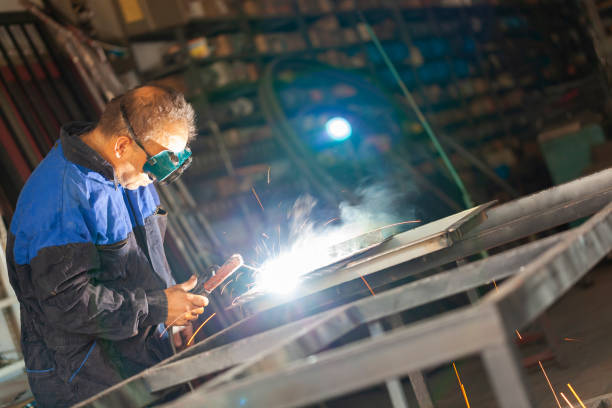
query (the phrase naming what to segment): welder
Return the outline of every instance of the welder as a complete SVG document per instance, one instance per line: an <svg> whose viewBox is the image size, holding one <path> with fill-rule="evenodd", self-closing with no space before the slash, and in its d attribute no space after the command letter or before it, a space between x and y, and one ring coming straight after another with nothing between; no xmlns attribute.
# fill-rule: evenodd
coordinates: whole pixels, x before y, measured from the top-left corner
<svg viewBox="0 0 612 408"><path fill-rule="evenodd" d="M129 91L109 102L97 123L70 123L61 128L59 140L32 174L21 192L11 226L7 250L10 280L20 302L22 347L30 386L39 407L70 406L172 355L171 339L163 329L167 324L186 325L202 313L208 298L188 292L197 284L195 276L180 285L175 283L164 254L163 244L167 214L160 204L153 182L167 182L178 176L190 164L191 154L188 145L195 132L193 109L181 93L155 86L144 86Z"/></svg>

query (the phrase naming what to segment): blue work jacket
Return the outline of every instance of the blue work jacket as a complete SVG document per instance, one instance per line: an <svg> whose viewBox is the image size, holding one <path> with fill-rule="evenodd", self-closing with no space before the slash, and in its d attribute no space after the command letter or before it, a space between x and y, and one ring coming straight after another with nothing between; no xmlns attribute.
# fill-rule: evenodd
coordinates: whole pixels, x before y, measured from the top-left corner
<svg viewBox="0 0 612 408"><path fill-rule="evenodd" d="M22 346L29 383L39 406L45 407L70 406L170 356L171 348L167 334L160 338L167 313L167 301L163 290L175 283L165 257L163 242L166 225L166 212L160 207L159 198L153 185L129 191L117 184L113 167L78 137L93 128L93 124L73 123L62 127L59 141L31 175L21 193L10 228L7 251L10 281L20 302Z"/></svg>

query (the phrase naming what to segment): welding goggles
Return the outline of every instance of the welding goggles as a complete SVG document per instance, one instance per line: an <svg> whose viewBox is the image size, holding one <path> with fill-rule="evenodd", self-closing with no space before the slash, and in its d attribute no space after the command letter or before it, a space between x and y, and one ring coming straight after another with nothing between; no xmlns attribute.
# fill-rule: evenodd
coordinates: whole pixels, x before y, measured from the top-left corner
<svg viewBox="0 0 612 408"><path fill-rule="evenodd" d="M139 147L145 152L147 159L143 167L143 171L155 182L162 184L170 183L178 179L187 168L191 165L192 159L192 153L190 149L186 147L182 152L174 152L169 150L165 150L153 156L151 156L137 139L128 117L124 104L120 103L120 108L123 119L125 121L130 136Z"/></svg>

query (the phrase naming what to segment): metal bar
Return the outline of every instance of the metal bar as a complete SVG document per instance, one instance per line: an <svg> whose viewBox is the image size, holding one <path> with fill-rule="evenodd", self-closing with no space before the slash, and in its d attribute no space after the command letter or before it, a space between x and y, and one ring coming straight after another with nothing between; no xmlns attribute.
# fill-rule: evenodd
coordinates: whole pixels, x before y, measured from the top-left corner
<svg viewBox="0 0 612 408"><path fill-rule="evenodd" d="M61 79L61 83L66 86L66 89L71 96L71 99L77 102L73 105L78 108L83 118L94 118L96 114L103 112L96 107L92 111L91 100L85 97L75 82L70 69L68 60L62 56L58 56L58 48L50 40L50 32L42 26L43 23L37 22L33 25L33 31L29 32L30 36L35 36L41 46L57 69ZM74 54L70 52L70 48L67 43L65 51L77 73L85 73L79 61L73 59ZM88 79L83 77L83 82L88 90L90 90ZM62 37L55 40L59 43L66 40Z"/></svg>
<svg viewBox="0 0 612 408"><path fill-rule="evenodd" d="M557 244L549 249L534 261L525 267L520 276L510 280L497 291L486 296L482 302L497 304L507 327L518 328L531 322L560 297L612 250L612 201L606 207L580 226L574 229Z"/></svg>
<svg viewBox="0 0 612 408"><path fill-rule="evenodd" d="M39 96L42 100L42 107L50 114L51 119L55 120L59 126L62 122L61 106L56 106L57 104L53 100L49 100L48 96L40 79L31 66L31 59L28 58L22 48L23 45L28 45L20 42L13 31L13 29L17 32L19 26L5 26L5 31L13 45L24 67L31 78L32 83ZM53 82L51 78L49 78L51 82Z"/></svg>
<svg viewBox="0 0 612 408"><path fill-rule="evenodd" d="M44 108L42 109L37 103L37 99L28 88L23 76L16 66L15 55L11 56L10 49L6 46L12 46L12 48L18 48L18 44L9 44L11 38L2 34L8 33L8 27L0 27L0 53L5 61L8 69L14 78L22 93L27 101L30 108L34 110L32 113L39 122L41 127L42 133L41 147L44 151L48 151L52 146L52 138L57 132L49 122ZM8 41L5 44L4 40Z"/></svg>
<svg viewBox="0 0 612 408"><path fill-rule="evenodd" d="M507 342L487 347L481 354L489 379L494 390L498 403L501 408L532 408L530 395L524 381L523 370L519 363L520 359L517 355L514 344Z"/></svg>
<svg viewBox="0 0 612 408"><path fill-rule="evenodd" d="M408 374L409 379L417 400L419 408L433 408L433 402L427 386L426 381L421 371L414 371ZM400 314L395 314L390 316L386 319L393 330L404 326L404 322Z"/></svg>
<svg viewBox="0 0 612 408"><path fill-rule="evenodd" d="M421 371L414 371L407 374L412 385L419 407L420 408L434 408L433 402L431 397L424 377Z"/></svg>
<svg viewBox="0 0 612 408"><path fill-rule="evenodd" d="M385 384L390 397L391 403L394 408L410 408L408 403L400 380L396 377L390 378L385 381ZM375 321L368 324L369 331L372 338L378 337L384 334L384 329L379 321Z"/></svg>
<svg viewBox="0 0 612 408"><path fill-rule="evenodd" d="M383 382L386 378L399 377L412 371L441 364L455 358L468 355L495 344L495 339L504 336L501 324L496 320L495 308L479 306L448 313L436 319L397 330L380 337L359 342L289 364L276 371L259 374L234 381L214 390L202 387L187 395L163 406L167 408L174 407L234 407L244 405L263 407L278 407L299 406L329 398Z"/></svg>
<svg viewBox="0 0 612 408"><path fill-rule="evenodd" d="M51 88L54 92L57 100L61 101L67 105L62 105L55 108L64 108L64 115L68 115L66 120L70 119L70 113L68 112L68 108L70 104L66 103L57 85L56 80L53 76L43 58L41 54L37 48L28 32L27 28L20 24L19 29L24 38L27 42L35 58L44 74L48 80Z"/></svg>

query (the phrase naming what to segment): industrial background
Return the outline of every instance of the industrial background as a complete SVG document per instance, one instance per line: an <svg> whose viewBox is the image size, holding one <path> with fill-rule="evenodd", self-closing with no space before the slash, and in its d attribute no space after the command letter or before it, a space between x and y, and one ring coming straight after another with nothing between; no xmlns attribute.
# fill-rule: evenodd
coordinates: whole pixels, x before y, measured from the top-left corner
<svg viewBox="0 0 612 408"><path fill-rule="evenodd" d="M369 228L351 230L364 239L347 256L320 264L304 259L293 260L311 265L298 298L280 298L253 290L256 272L246 267L213 298L206 316L217 314L197 335L198 344L165 364L88 403L92 406L285 406L504 407L605 406L612 391L610 273L612 166L611 114L612 2L603 0L205 0L5 0L0 3L0 206L2 248L18 195L27 178L58 139L60 125L75 120L95 121L109 99L136 85L153 82L181 90L196 109L198 136L191 144L194 162L177 183L157 189L170 217L165 250L177 282L207 271L239 252L248 264L258 266L289 248L358 223ZM0 350L0 405L23 406L31 401L19 345L19 312L2 259ZM190 393L167 397L165 390L189 382Z"/></svg>

